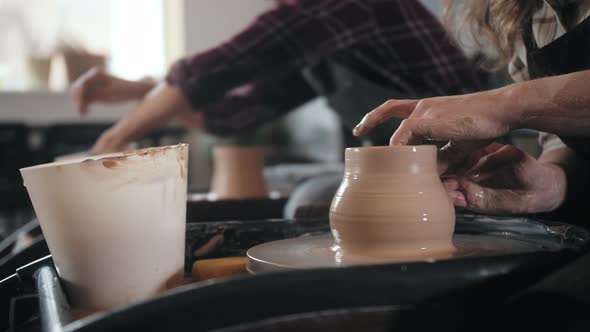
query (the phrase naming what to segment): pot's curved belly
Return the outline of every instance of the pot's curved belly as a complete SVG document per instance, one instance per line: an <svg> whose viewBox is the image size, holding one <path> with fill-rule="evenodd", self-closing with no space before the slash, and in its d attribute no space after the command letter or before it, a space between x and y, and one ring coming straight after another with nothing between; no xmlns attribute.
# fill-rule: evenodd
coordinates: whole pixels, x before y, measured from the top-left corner
<svg viewBox="0 0 590 332"><path fill-rule="evenodd" d="M333 200L330 210L330 224L335 241L345 251L357 253L367 253L380 256L394 252L409 254L420 252L436 252L453 250L452 239L455 222L455 214L454 209L438 177L434 174L418 175L394 175L388 176L365 174L346 174L340 187Z"/></svg>

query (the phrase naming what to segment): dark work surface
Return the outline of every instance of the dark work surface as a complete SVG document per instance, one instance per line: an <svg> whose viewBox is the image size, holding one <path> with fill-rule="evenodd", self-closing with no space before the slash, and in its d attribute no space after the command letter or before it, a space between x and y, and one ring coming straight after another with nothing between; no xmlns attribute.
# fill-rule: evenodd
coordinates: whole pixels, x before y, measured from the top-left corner
<svg viewBox="0 0 590 332"><path fill-rule="evenodd" d="M501 309L506 305L513 305L510 299L573 260L585 251L588 243L588 232L583 229L559 223L544 223L524 218L508 218L460 214L457 221L457 231L463 233L478 232L495 233L516 237L523 236L562 250L526 254L468 258L428 263L395 264L333 269L320 269L264 274L190 285L158 298L69 326L80 331L179 330L188 329L198 331L216 328L246 328L257 322L261 324L274 319L295 319L307 313L321 317L321 312L327 311L325 322L337 324L346 316L337 314L340 309L363 316L371 330L380 330L385 322L398 330L407 330L408 325L425 329L438 327L443 330L452 325L459 330L460 324L475 323L483 330L488 325L480 323L499 315L506 315ZM214 251L200 251L205 257L231 255L242 252L253 244L327 229L326 220L305 221L268 220L264 221L249 221L190 223L187 229L187 243L209 239L217 242L206 247ZM32 268L20 270L18 279L8 279L0 285L1 309L8 309L11 298L18 298L31 291ZM19 326L29 324L37 315L23 304L17 313ZM376 310L377 314L363 315L366 310ZM8 323L0 320L2 327Z"/></svg>
<svg viewBox="0 0 590 332"><path fill-rule="evenodd" d="M233 279L210 284L196 284L151 301L73 324L66 330L77 331L183 330L203 331L279 317L330 310L354 310L383 306L398 306L415 309L400 318L399 326L413 327L407 323L419 321L426 327L448 327L458 328L467 321L487 317L489 313L495 312L506 298L538 280L544 275L559 267L568 257L557 254L539 253L513 257L491 257L440 262L436 264L426 263L399 264L332 269L320 269L264 274ZM441 310L449 315L441 315Z"/></svg>
<svg viewBox="0 0 590 332"><path fill-rule="evenodd" d="M283 209L288 198L283 197L281 198L266 198L254 199L232 200L209 200L205 198L194 200L190 199L187 203L187 222L217 221L240 220L252 220L277 219L283 217Z"/></svg>

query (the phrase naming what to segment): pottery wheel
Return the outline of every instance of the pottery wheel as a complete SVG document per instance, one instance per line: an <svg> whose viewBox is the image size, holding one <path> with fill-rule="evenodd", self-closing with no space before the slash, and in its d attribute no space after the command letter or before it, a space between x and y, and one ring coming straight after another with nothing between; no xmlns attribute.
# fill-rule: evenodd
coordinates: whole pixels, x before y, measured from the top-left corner
<svg viewBox="0 0 590 332"><path fill-rule="evenodd" d="M374 257L348 254L343 252L334 242L333 235L329 234L303 236L289 239L270 242L258 245L248 250L247 254L248 258L247 268L250 273L254 273L299 269L337 267L357 265L378 264L427 261L431 262L439 260L467 257L486 256L532 252L551 249L545 245L531 240L512 238L500 235L477 234L454 234L453 243L456 249L452 252L422 254L418 253L412 256L396 256L394 252L390 257Z"/></svg>

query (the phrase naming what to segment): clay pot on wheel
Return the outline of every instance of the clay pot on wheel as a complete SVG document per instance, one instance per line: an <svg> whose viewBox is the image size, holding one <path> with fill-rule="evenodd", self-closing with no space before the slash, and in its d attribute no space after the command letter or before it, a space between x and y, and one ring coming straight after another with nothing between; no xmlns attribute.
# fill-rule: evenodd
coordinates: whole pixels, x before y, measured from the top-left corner
<svg viewBox="0 0 590 332"><path fill-rule="evenodd" d="M213 174L210 191L212 198L217 199L242 199L261 198L269 196L265 180L263 175L264 159L264 149L260 147L219 146L214 149L213 155L214 163Z"/></svg>
<svg viewBox="0 0 590 332"><path fill-rule="evenodd" d="M426 255L454 250L452 239L455 223L455 215L453 206L440 180L437 170L436 147L429 145L421 146L379 147L348 148L345 153L345 175L330 207L330 224L336 244L347 254L357 254L376 257Z"/></svg>

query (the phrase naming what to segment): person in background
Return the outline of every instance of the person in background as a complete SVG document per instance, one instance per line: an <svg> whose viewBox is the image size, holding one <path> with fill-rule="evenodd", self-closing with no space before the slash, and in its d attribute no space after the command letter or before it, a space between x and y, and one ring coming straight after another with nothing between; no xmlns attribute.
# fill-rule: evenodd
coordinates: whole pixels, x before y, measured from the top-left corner
<svg viewBox="0 0 590 332"><path fill-rule="evenodd" d="M494 0L490 1L450 1L447 10L454 19L471 25L472 34L481 45L493 45L499 57L498 66L508 64L509 72L517 83L499 89L463 95L412 100L390 100L367 114L354 130L354 135L364 135L375 126L392 118L405 118L391 138L391 145L417 144L424 139L450 141L440 152L441 169L447 171L441 176L454 205L476 211L499 213L533 213L557 211L575 211L575 207L582 207L587 198L583 193L589 179L590 135L590 88L587 83L590 79L590 42L590 1L553 0L537 1ZM546 132L540 137L545 148L538 160L512 146L491 142L517 128L527 128Z"/></svg>
<svg viewBox="0 0 590 332"><path fill-rule="evenodd" d="M275 8L259 16L241 32L214 48L182 58L171 67L164 81L157 83L123 80L98 69L91 70L73 85L73 96L80 114L87 114L92 103L141 100L137 108L104 133L93 147L92 153L96 154L118 150L131 141L175 118L192 127L202 128L214 134L232 135L270 121L317 96L316 92L302 75L302 70L319 62L328 60L350 68L363 77L400 94L408 96L441 95L464 93L479 89L479 83L469 62L458 48L453 45L438 20L417 0L278 0Z"/></svg>

